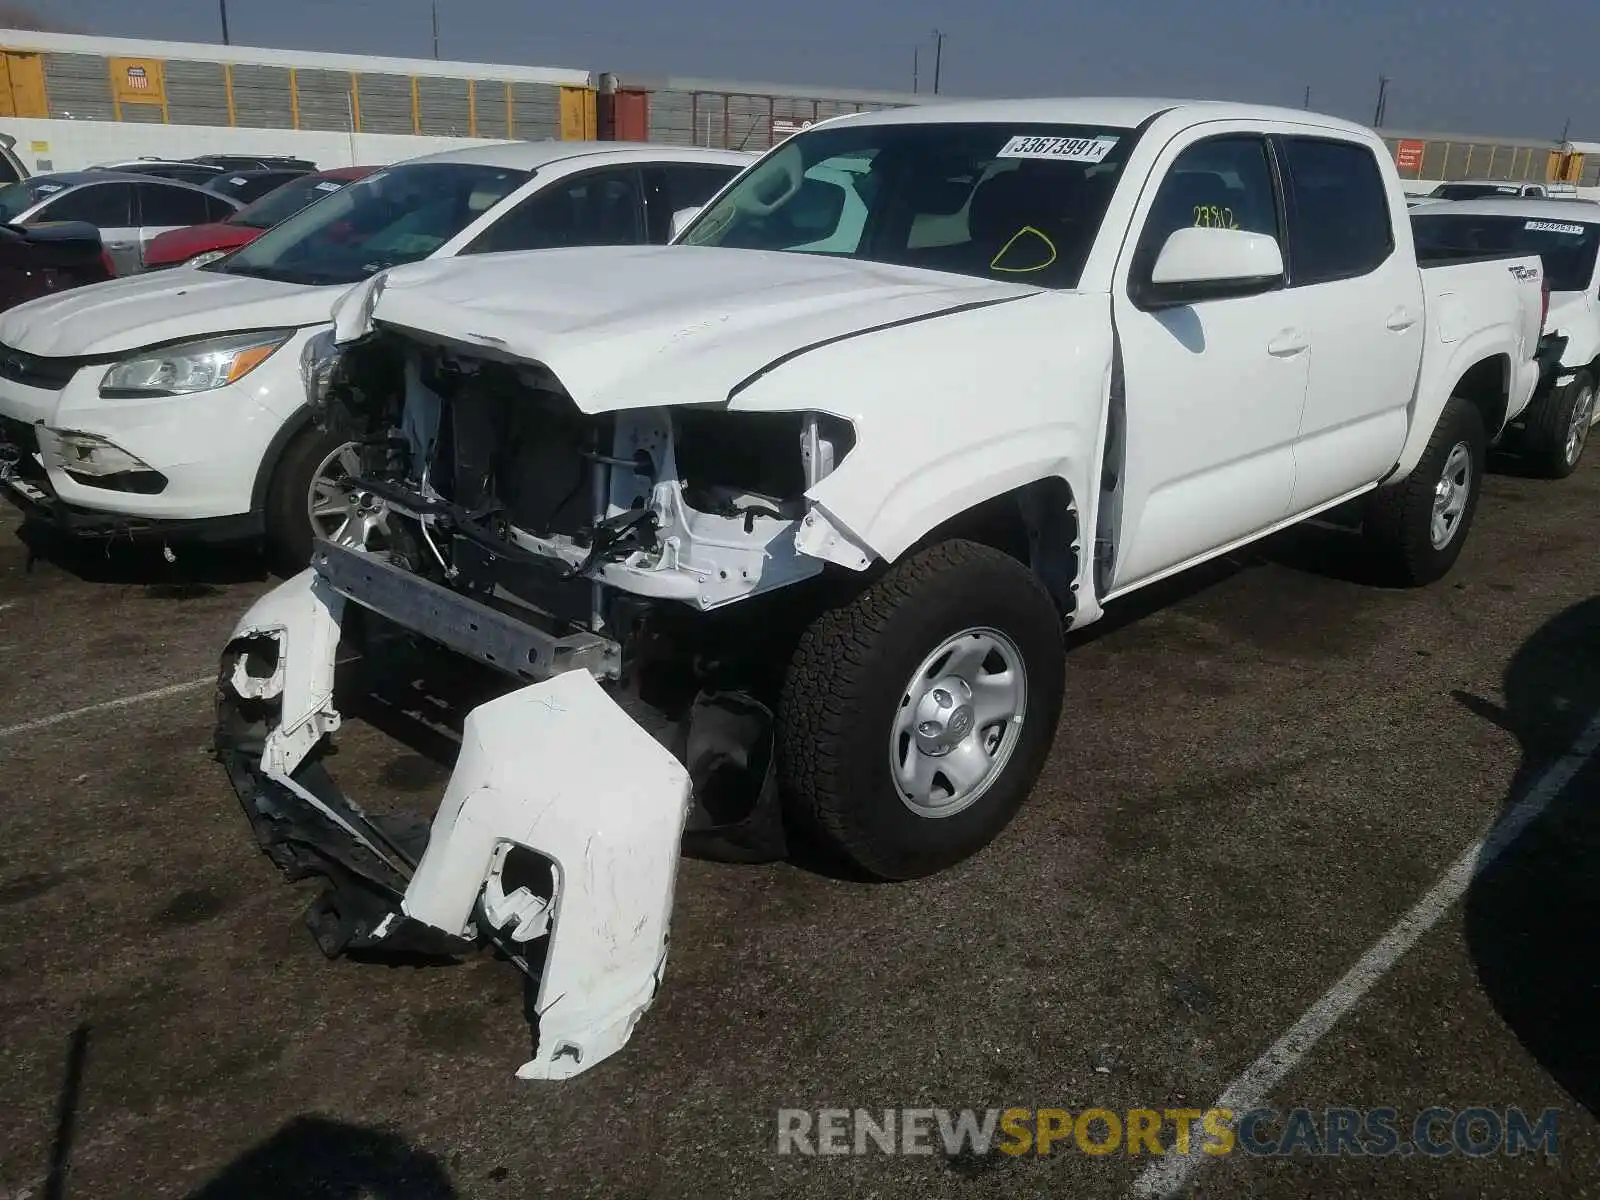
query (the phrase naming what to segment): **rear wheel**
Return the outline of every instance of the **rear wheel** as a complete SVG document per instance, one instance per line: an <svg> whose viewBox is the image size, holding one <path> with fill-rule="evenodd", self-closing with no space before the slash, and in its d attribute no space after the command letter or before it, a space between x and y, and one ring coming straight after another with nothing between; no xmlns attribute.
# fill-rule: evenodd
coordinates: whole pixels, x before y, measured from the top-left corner
<svg viewBox="0 0 1600 1200"><path fill-rule="evenodd" d="M1523 434L1525 452L1539 473L1549 478L1564 478L1572 474L1581 458L1595 416L1596 400L1595 378L1586 370L1579 372L1562 387L1553 389L1539 400L1527 419Z"/></svg>
<svg viewBox="0 0 1600 1200"><path fill-rule="evenodd" d="M802 823L864 872L882 879L909 879L943 870L979 851L1007 825L1034 786L1053 738L1063 693L1065 669L1060 616L1052 599L1027 568L999 550L965 540L937 544L897 565L848 604L820 616L804 633L785 682L779 717L779 764L785 796Z"/></svg>
<svg viewBox="0 0 1600 1200"><path fill-rule="evenodd" d="M1366 506L1364 528L1365 539L1399 583L1411 586L1427 585L1443 577L1453 567L1464 546L1480 495L1487 449L1483 418L1475 405L1460 396L1450 398L1421 457L1406 479L1373 492Z"/></svg>

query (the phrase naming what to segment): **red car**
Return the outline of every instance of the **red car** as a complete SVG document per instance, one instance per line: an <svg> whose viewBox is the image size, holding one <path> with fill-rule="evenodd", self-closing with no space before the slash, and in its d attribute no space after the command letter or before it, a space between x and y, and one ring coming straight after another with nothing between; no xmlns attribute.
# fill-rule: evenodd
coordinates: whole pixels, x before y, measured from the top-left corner
<svg viewBox="0 0 1600 1200"><path fill-rule="evenodd" d="M216 259L250 242L262 233L330 193L379 169L374 166L355 166L327 170L302 176L267 194L226 220L173 230L156 237L146 250L146 269L156 269L189 264L198 257L202 263Z"/></svg>

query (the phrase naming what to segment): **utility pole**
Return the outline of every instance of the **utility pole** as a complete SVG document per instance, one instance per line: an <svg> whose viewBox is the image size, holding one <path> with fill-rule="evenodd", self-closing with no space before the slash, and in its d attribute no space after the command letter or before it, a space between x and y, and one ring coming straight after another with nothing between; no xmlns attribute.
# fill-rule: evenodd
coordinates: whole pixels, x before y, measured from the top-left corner
<svg viewBox="0 0 1600 1200"><path fill-rule="evenodd" d="M439 21L437 0L433 0L432 7L433 56L436 62L439 58Z"/></svg>
<svg viewBox="0 0 1600 1200"><path fill-rule="evenodd" d="M914 45L913 50L913 94L917 93L919 89L920 65L920 45Z"/></svg>
<svg viewBox="0 0 1600 1200"><path fill-rule="evenodd" d="M1391 80L1386 76L1380 76L1378 97L1373 124L1374 128L1381 128L1385 119L1388 86Z"/></svg>
<svg viewBox="0 0 1600 1200"><path fill-rule="evenodd" d="M933 92L938 95L940 89L940 84L942 60L942 47L946 34L936 29L931 33L935 41L935 59Z"/></svg>
<svg viewBox="0 0 1600 1200"><path fill-rule="evenodd" d="M221 22L222 40L225 45L231 44L230 39L228 21L227 0L219 0Z"/></svg>
<svg viewBox="0 0 1600 1200"><path fill-rule="evenodd" d="M1570 116L1564 120L1564 122L1559 140L1563 144L1567 142L1570 129Z"/></svg>
<svg viewBox="0 0 1600 1200"><path fill-rule="evenodd" d="M1305 87L1303 108L1309 111L1311 102L1311 87L1309 84Z"/></svg>

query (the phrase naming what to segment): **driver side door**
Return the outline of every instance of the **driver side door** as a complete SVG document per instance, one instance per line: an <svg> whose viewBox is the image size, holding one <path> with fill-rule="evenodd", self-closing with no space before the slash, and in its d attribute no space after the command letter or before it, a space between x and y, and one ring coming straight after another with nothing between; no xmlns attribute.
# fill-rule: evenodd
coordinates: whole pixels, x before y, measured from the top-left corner
<svg viewBox="0 0 1600 1200"><path fill-rule="evenodd" d="M1210 124L1176 139L1163 152L1141 196L1113 283L1113 311L1122 364L1123 461L1107 463L1106 478L1114 487L1101 498L1116 514L1109 597L1178 570L1270 529L1288 514L1295 477L1295 446L1308 386L1311 340L1302 297L1282 279L1253 291L1158 308L1140 298L1165 240L1179 229L1194 226L1238 229L1273 237L1288 261L1283 197L1271 149L1263 133Z"/></svg>

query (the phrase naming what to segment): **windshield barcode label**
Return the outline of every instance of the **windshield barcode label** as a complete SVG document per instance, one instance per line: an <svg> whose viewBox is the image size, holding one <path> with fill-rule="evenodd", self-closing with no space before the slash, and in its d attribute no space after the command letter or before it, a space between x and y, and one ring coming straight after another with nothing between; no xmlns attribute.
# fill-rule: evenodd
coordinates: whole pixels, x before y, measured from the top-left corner
<svg viewBox="0 0 1600 1200"><path fill-rule="evenodd" d="M1582 236L1585 232L1584 225L1535 220L1525 222L1524 231L1546 232L1574 236Z"/></svg>
<svg viewBox="0 0 1600 1200"><path fill-rule="evenodd" d="M1101 163L1117 143L1117 137L1104 136L1093 138L1071 138L1040 136L1019 136L1011 138L998 153L997 158L1030 158L1069 162Z"/></svg>

